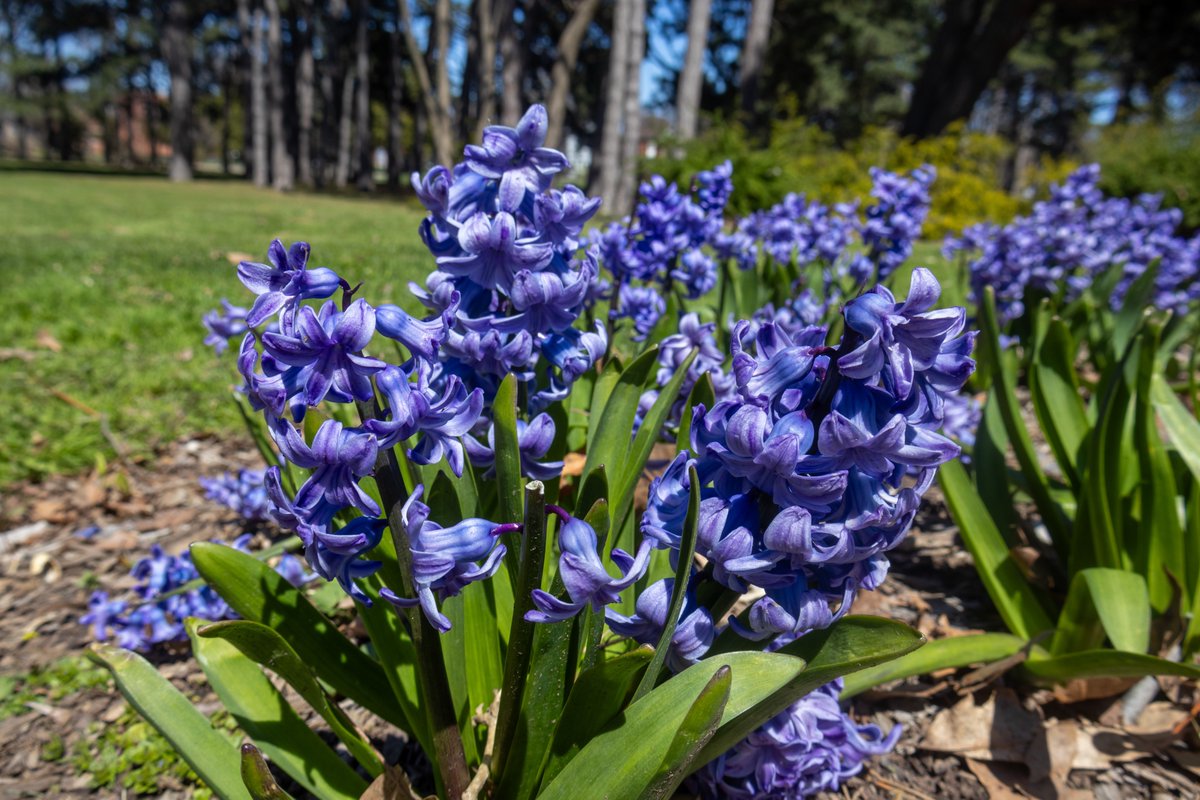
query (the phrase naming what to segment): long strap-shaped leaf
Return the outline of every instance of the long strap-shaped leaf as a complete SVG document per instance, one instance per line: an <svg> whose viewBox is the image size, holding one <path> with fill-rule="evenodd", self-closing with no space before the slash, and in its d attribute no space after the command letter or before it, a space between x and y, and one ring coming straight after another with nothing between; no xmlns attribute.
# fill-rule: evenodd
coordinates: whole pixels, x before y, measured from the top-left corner
<svg viewBox="0 0 1200 800"><path fill-rule="evenodd" d="M202 576L241 617L267 625L286 639L304 662L333 688L404 730L409 730L405 714L388 688L388 681L379 664L356 647L295 588L274 570L250 556L227 546L208 543L196 543L190 549L193 561Z"/></svg>
<svg viewBox="0 0 1200 800"><path fill-rule="evenodd" d="M726 666L716 672L691 706L678 729L658 771L640 796L640 800L666 800L672 796L682 781L691 771L692 764L703 748L714 736L729 698L732 680L732 671Z"/></svg>
<svg viewBox="0 0 1200 800"><path fill-rule="evenodd" d="M213 727L207 718L144 658L130 651L107 644L93 644L89 652L90 657L113 674L119 689L129 703L169 741L174 748L203 781L220 797L226 800L250 800L250 795L241 781L241 760L236 746Z"/></svg>
<svg viewBox="0 0 1200 800"><path fill-rule="evenodd" d="M194 654L213 689L244 732L284 771L308 791L320 798L358 797L367 785L303 720L255 663L231 644L220 639L204 638L196 635L202 621L188 619L187 628Z"/></svg>
<svg viewBox="0 0 1200 800"><path fill-rule="evenodd" d="M586 786L585 796L599 800L622 800L639 797L664 766L665 758L692 705L718 671L728 668L733 672L732 690L722 715L722 722L746 713L803 673L803 660L777 654L743 652L731 654L712 661L703 661L672 678L626 709L624 713L591 739L538 796L544 800L577 800Z"/></svg>
<svg viewBox="0 0 1200 800"><path fill-rule="evenodd" d="M981 305L981 333L980 338L982 357L994 366L991 372L996 390L995 394L1013 451L1028 481L1030 493L1053 540L1060 543L1071 540L1071 527L1062 509L1054 500L1051 494L1047 477L1039 462L1028 431L1021 417L1011 377L1003 365L1003 353L1000 345L994 293L990 286L984 291L984 301Z"/></svg>
<svg viewBox="0 0 1200 800"><path fill-rule="evenodd" d="M923 637L905 625L872 618L850 617L801 647L812 659L807 671L804 660L788 653L734 652L706 659L671 678L626 709L591 739L558 773L538 797L571 800L579 796L580 786L588 786L587 797L616 799L639 796L668 765L666 757L694 702L720 669L728 666L732 671L731 690L718 727L706 746L688 764L693 769L716 757L807 692L839 676L900 656L920 645Z"/></svg>
<svg viewBox="0 0 1200 800"><path fill-rule="evenodd" d="M1106 568L1089 568L1076 573L1072 580L1049 650L1055 656L1097 648L1108 638L1115 649L1139 654L1147 652L1150 640L1151 608L1145 577L1136 573Z"/></svg>
<svg viewBox="0 0 1200 800"><path fill-rule="evenodd" d="M382 773L383 765L379 756L340 709L328 698L310 667L303 662L288 642L272 629L251 620L229 620L206 625L197 629L193 638L194 645L200 639L221 639L238 650L248 659L270 669L282 678L316 711L355 758L372 777Z"/></svg>
<svg viewBox="0 0 1200 800"><path fill-rule="evenodd" d="M1076 679L1099 677L1142 677L1150 675L1168 675L1196 679L1200 678L1200 667L1192 664L1176 662L1150 655L1106 649L1082 651L1059 656L1043 657L1030 657L1020 668L1038 681L1052 683L1062 683Z"/></svg>
<svg viewBox="0 0 1200 800"><path fill-rule="evenodd" d="M999 633L983 633L939 639L930 642L903 657L851 674L845 678L841 698L848 698L880 685L919 675L924 675L939 670L995 662L1013 655L1026 645L1025 640L1011 634Z"/></svg>
<svg viewBox="0 0 1200 800"><path fill-rule="evenodd" d="M1022 639L1027 640L1054 626L1052 621L1011 555L993 520L959 462L952 461L940 466L938 479L951 514L971 555L984 586L1009 630Z"/></svg>
<svg viewBox="0 0 1200 800"><path fill-rule="evenodd" d="M252 744L247 742L242 744L241 751L242 755L241 774L244 784L254 800L292 800L291 796L281 788L275 780L261 752Z"/></svg>

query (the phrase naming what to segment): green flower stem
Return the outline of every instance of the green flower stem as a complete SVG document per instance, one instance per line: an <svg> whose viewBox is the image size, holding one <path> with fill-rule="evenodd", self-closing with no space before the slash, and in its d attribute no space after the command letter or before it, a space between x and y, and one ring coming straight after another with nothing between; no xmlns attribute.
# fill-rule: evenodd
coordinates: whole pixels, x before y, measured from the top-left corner
<svg viewBox="0 0 1200 800"><path fill-rule="evenodd" d="M469 786L470 778L444 662L439 634L418 607L398 610L405 618L415 648L417 677L424 696L426 713L435 751L433 755L445 794L452 798L460 798ZM408 496L402 477L401 466L394 448L380 451L375 476L387 518L402 578L401 597L415 597L410 541L402 519L402 508ZM359 413L363 420L375 417L373 406L358 402Z"/></svg>
<svg viewBox="0 0 1200 800"><path fill-rule="evenodd" d="M540 587L546 546L546 518L544 485L539 481L530 481L525 488L524 534L521 545L519 578L514 591L514 606L504 674L503 688L497 722L497 733L492 763L492 773L502 777L506 757L516 731L523 701L526 679L529 673L536 624L525 620L525 614L533 608L532 591Z"/></svg>

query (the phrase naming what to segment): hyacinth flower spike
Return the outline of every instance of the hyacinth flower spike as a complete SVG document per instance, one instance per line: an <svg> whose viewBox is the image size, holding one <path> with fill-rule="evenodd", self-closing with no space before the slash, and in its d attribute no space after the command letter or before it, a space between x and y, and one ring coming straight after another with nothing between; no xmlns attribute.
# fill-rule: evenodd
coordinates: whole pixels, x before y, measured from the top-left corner
<svg viewBox="0 0 1200 800"><path fill-rule="evenodd" d="M559 517L561 524L558 534L560 550L560 575L570 600L562 600L540 589L534 589L532 599L536 608L526 613L525 619L532 622L558 622L571 618L588 605L596 612L603 612L606 606L619 600L620 593L631 586L643 576L648 566L651 547L649 540L643 540L635 557L618 548L612 549L612 560L623 573L620 579L613 579L604 566L598 551L598 540L594 529L583 520L572 517L559 507L547 504L547 510Z"/></svg>

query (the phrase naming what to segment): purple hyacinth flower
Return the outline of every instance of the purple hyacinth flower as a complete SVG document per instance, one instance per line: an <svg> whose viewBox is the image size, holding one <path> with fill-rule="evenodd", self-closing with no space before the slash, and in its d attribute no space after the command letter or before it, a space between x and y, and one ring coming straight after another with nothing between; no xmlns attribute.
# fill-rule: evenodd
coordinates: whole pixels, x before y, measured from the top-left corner
<svg viewBox="0 0 1200 800"><path fill-rule="evenodd" d="M635 287L624 283L620 288L618 300L618 317L632 318L637 335L633 338L640 341L645 339L653 329L666 310L666 305L661 295L654 289L647 287Z"/></svg>
<svg viewBox="0 0 1200 800"><path fill-rule="evenodd" d="M567 186L561 191L553 189L543 194L536 194L534 205L534 227L541 232L543 236L563 252L569 253L579 249L582 229L594 215L600 206L602 198L590 198L575 186Z"/></svg>
<svg viewBox="0 0 1200 800"><path fill-rule="evenodd" d="M395 305L387 304L375 308L375 328L380 334L401 344L414 356L432 362L437 360L438 350L454 321L460 302L460 293L452 292L448 302L433 318L422 320L416 319Z"/></svg>
<svg viewBox="0 0 1200 800"><path fill-rule="evenodd" d="M683 285L688 299L697 299L710 291L717 285L717 265L708 255L699 250L690 250L682 256L678 266L670 272L671 277Z"/></svg>
<svg viewBox="0 0 1200 800"><path fill-rule="evenodd" d="M437 259L438 268L452 276L466 278L483 287L508 292L511 288L514 276L521 270L539 271L545 268L554 256L553 245L534 236L519 238L519 228L512 214L501 212L493 216L480 212L468 218L459 228L457 239L463 255L444 255Z"/></svg>
<svg viewBox="0 0 1200 800"><path fill-rule="evenodd" d="M688 451L682 451L672 461L664 472L654 478L649 486L647 508L641 519L640 528L645 539L654 543L656 548L679 550L689 501L690 483L688 469L696 463Z"/></svg>
<svg viewBox="0 0 1200 800"><path fill-rule="evenodd" d="M323 305L318 316L310 307L303 307L298 314L292 335L268 332L262 335L265 350L278 362L297 369L291 380L296 386L303 386L303 399L308 406L318 406L331 391L339 401L369 400L375 397L370 378L385 368L386 362L362 355L362 350L368 345L375 331L375 310L361 299L353 302L345 312L338 311L332 301Z"/></svg>
<svg viewBox="0 0 1200 800"><path fill-rule="evenodd" d="M444 599L457 595L470 583L490 578L498 569L506 550L497 537L511 528L478 518L466 519L450 527L443 527L429 520L430 508L420 501L424 487L419 485L402 508L402 520L409 537L413 561L413 577L417 598L401 598L389 589L382 590L380 595L398 607L413 607L419 605L431 624L443 633L451 629L450 621L438 608L436 598Z"/></svg>
<svg viewBox="0 0 1200 800"><path fill-rule="evenodd" d="M824 351L824 328L804 328L794 338L779 325L767 323L760 326L755 336L755 355L745 352L744 345L750 326L749 321L740 321L735 327L731 338L732 370L739 393L745 401L765 408L781 402L785 408L796 408L802 406L816 389L816 381L812 374L816 359Z"/></svg>
<svg viewBox="0 0 1200 800"><path fill-rule="evenodd" d="M540 589L534 590L532 597L536 609L526 613L525 619L532 622L558 622L571 618L588 605L596 612L602 612L606 606L619 601L621 592L633 585L647 570L651 550L649 541L642 542L635 557L618 548L612 549L612 560L622 572L622 577L616 580L607 572L598 552L598 541L594 529L581 519L573 518L560 509L550 506L551 511L559 515L561 521L558 536L560 551L559 565L561 577L569 599L562 600Z"/></svg>
<svg viewBox="0 0 1200 800"><path fill-rule="evenodd" d="M249 330L246 323L247 309L232 305L226 298L221 299L221 310L211 310L202 317L202 322L208 332L203 341L204 344L212 347L216 355L222 355L228 348L229 339L243 335Z"/></svg>
<svg viewBox="0 0 1200 800"><path fill-rule="evenodd" d="M487 179L499 181L498 194L499 205L503 211L514 212L521 207L527 193L536 194L548 189L553 176L570 166L561 152L543 146L548 128L548 120L545 107L533 104L525 113L516 127L492 126L485 128L481 145L468 145L464 150L465 164L470 170Z"/></svg>
<svg viewBox="0 0 1200 800"><path fill-rule="evenodd" d="M279 239L271 243L268 254L271 265L245 261L239 264L237 270L240 281L258 297L246 317L248 327L256 327L281 310L289 315L294 314L297 304L302 300L328 298L342 285L341 279L333 271L326 268L307 269L310 248L306 242L296 242L287 250Z"/></svg>
<svg viewBox="0 0 1200 800"><path fill-rule="evenodd" d="M252 408L257 411L265 411L272 417L278 417L283 414L288 394L282 374L264 375L258 372L259 355L254 334L248 332L242 342L238 359L238 369L244 380L242 390L249 401Z"/></svg>
<svg viewBox="0 0 1200 800"><path fill-rule="evenodd" d="M534 348L534 339L528 330L520 330L508 334L493 329L482 332L469 330L462 332L451 330L443 347L443 355L460 361L469 368L484 375L505 376L511 373L517 376L518 380L527 381L532 379L537 361L537 352Z"/></svg>
<svg viewBox="0 0 1200 800"><path fill-rule="evenodd" d="M461 477L464 468L463 446L460 440L478 421L484 402L483 391L477 388L468 393L457 376L451 375L445 380L440 397L430 385L431 366L422 360L411 369L418 375L415 385L411 382L411 372L391 365L377 376L376 383L387 404L388 419L382 420L368 420L363 428L376 435L381 447L388 448L419 434L421 439L407 452L417 464L433 464L445 457L455 475Z"/></svg>
<svg viewBox="0 0 1200 800"><path fill-rule="evenodd" d="M606 622L614 632L643 644L657 645L665 627L674 585L674 578L665 578L647 587L637 598L634 615L629 618L610 609L605 610ZM716 626L708 609L697 604L689 591L671 640L666 663L669 669L678 672L697 662L712 645Z"/></svg>
<svg viewBox="0 0 1200 800"><path fill-rule="evenodd" d="M685 784L688 790L699 794L702 800L796 800L825 792L836 793L846 780L860 772L869 757L885 754L895 746L903 728L897 724L886 736L878 726L858 724L840 708L838 701L843 682L839 679L808 694L756 730L728 751L699 769Z"/></svg>
<svg viewBox="0 0 1200 800"><path fill-rule="evenodd" d="M755 406L725 402L717 404L710 412L698 407L693 426L693 450L714 464L718 464L731 475L746 480L769 495L780 506L800 505L815 511L826 511L841 497L846 485L846 472L829 469L827 464L808 454L817 436L804 411L795 411L773 420L767 412ZM701 477L706 479L712 468L702 463Z"/></svg>
<svg viewBox="0 0 1200 800"><path fill-rule="evenodd" d="M122 617L127 607L127 603L122 600L110 600L107 592L97 590L92 593L88 601L88 613L82 616L79 623L92 626L92 634L94 639L99 642L108 642L110 628L119 628L124 622Z"/></svg>
<svg viewBox="0 0 1200 800"><path fill-rule="evenodd" d="M387 520L368 516L357 517L335 532L317 532L306 552L310 564L317 573L328 580L336 580L347 595L367 606L371 605L371 600L358 584L359 580L369 577L379 570L381 565L379 561L367 560L361 557L378 547Z"/></svg>
<svg viewBox="0 0 1200 800"><path fill-rule="evenodd" d="M960 337L965 324L965 311L960 308L930 310L940 295L940 286L930 271L920 268L914 270L908 298L899 304L886 288L878 287L846 304L845 315L847 326L863 339L859 345L838 359L838 366L843 374L855 379L866 379L882 372L885 387L895 395L895 407L914 419L941 419L942 395L959 390L974 370L975 363L970 357L974 339L973 333Z"/></svg>
<svg viewBox="0 0 1200 800"><path fill-rule="evenodd" d="M264 484L264 471L242 469L236 474L226 473L214 478L200 477L199 482L204 489L207 498L232 510L248 521L260 521L266 519L267 511L267 499Z"/></svg>
<svg viewBox="0 0 1200 800"><path fill-rule="evenodd" d="M518 448L520 453L522 474L532 479L547 481L558 478L563 468L563 461L543 461L555 439L555 425L549 414L541 413L527 423L523 420L517 419ZM495 433L493 424L488 427L486 446L473 437L465 437L464 443L473 465L477 468L485 470L484 477L494 476L495 448Z"/></svg>
<svg viewBox="0 0 1200 800"><path fill-rule="evenodd" d="M296 494L294 508L301 513L302 520L315 529L327 529L335 514L347 507L355 507L366 516L378 516L380 511L374 500L356 482L373 471L378 449L376 436L362 430L345 428L336 419L323 422L309 447L295 428L284 420L276 420L270 429L273 439L285 458L301 468L314 470ZM268 492L271 497L272 484L268 482Z"/></svg>

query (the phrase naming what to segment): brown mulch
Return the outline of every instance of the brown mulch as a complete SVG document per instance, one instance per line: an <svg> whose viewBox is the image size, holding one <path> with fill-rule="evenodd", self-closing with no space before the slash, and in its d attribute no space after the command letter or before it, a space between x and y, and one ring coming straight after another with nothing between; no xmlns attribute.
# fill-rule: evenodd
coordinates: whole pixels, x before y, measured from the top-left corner
<svg viewBox="0 0 1200 800"><path fill-rule="evenodd" d="M873 760L834 797L874 800L885 798L1087 797L1116 798L1200 797L1200 759L1190 711L1196 687L1164 680L1137 729L1121 722L1121 700L1129 684L1091 683L1054 692L1032 690L1000 673L962 687L962 670L907 681L855 698L854 715L885 727L901 723L905 729L895 753ZM0 675L18 675L82 651L91 638L79 621L93 588L119 593L132 585L127 571L155 542L176 553L192 541L233 538L243 531L234 515L204 499L196 477L256 465L256 454L246 443L208 438L179 442L150 465L116 465L107 474L54 478L42 483L10 487L0 502ZM907 541L891 555L892 573L879 592L863 594L853 610L902 620L932 639L1003 628L935 491ZM61 735L69 752L91 722L113 723L126 708L114 689L79 691L55 705L40 705L0 723L0 798L121 796L120 790L89 791L88 776L77 776L67 761L43 761L42 746ZM163 673L212 713L219 705L183 648L154 657ZM368 731L391 759L409 757L403 741L374 728ZM979 743L944 735L956 726L984 735ZM165 790L163 797L187 796L183 787ZM1017 731L1000 746L1000 731ZM97 530L86 539L76 534L94 526Z"/></svg>

